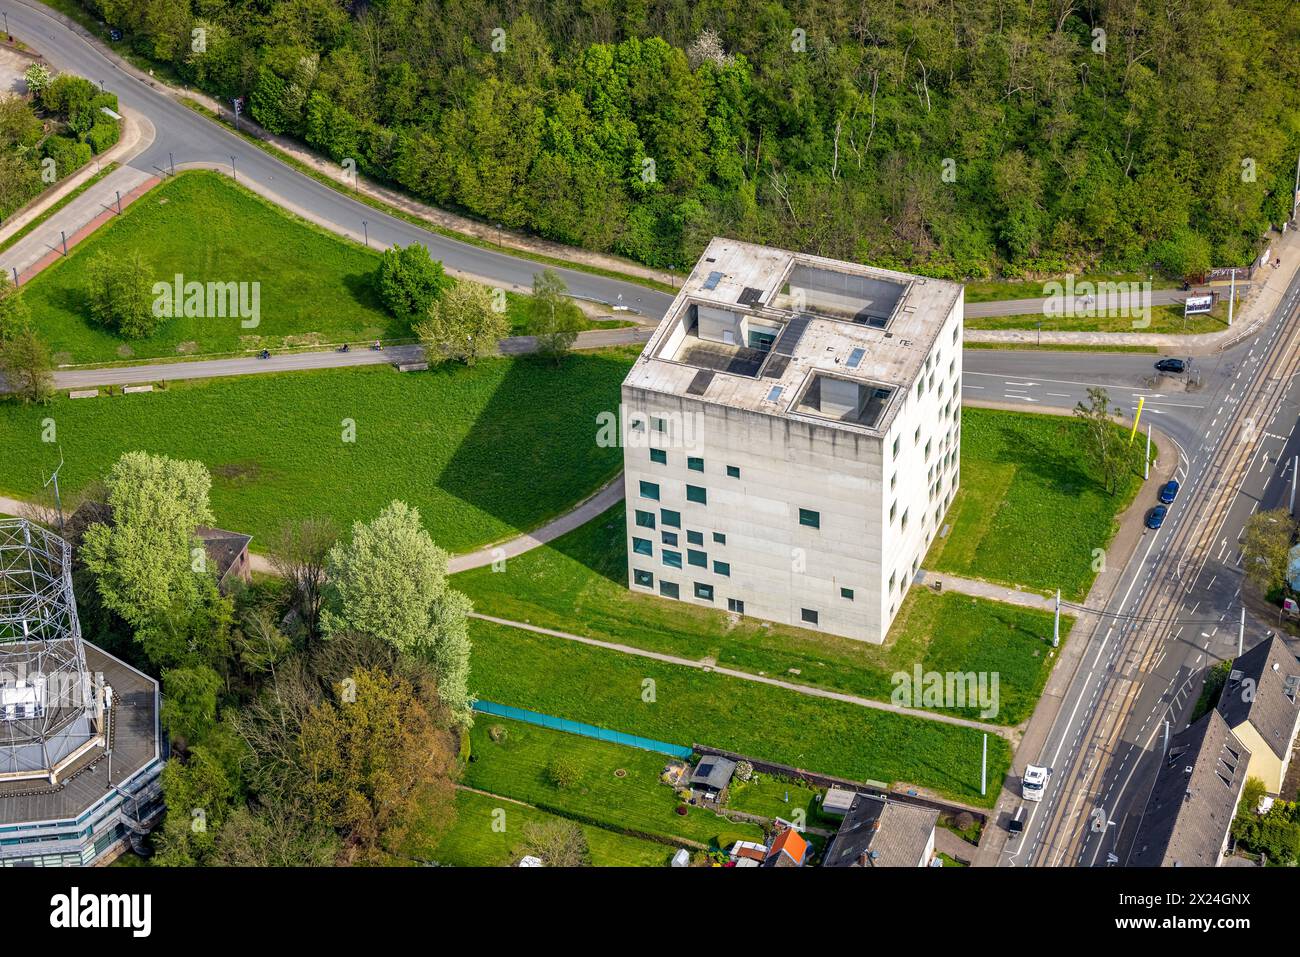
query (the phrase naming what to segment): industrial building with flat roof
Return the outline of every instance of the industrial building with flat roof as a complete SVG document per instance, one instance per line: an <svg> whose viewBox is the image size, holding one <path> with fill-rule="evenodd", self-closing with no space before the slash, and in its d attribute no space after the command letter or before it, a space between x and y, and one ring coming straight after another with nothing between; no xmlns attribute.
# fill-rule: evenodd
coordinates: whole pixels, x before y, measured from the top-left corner
<svg viewBox="0 0 1300 957"><path fill-rule="evenodd" d="M882 642L957 489L959 472L962 287L957 284L718 238L713 239L622 385L623 436L628 523L629 585L633 590L871 642Z"/></svg>

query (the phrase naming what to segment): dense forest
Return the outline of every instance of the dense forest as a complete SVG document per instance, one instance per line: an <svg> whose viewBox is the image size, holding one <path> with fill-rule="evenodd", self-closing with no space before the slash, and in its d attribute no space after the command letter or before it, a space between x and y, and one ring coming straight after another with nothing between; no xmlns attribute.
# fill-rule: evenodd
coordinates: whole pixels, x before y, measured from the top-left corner
<svg viewBox="0 0 1300 957"><path fill-rule="evenodd" d="M1300 7L1284 0L752 0L84 0L141 53L216 96L246 95L253 118L432 203L565 242L623 254L656 266L689 264L711 234L725 235L958 278L1164 264L1173 274L1250 258L1263 231L1289 217L1300 134Z"/></svg>

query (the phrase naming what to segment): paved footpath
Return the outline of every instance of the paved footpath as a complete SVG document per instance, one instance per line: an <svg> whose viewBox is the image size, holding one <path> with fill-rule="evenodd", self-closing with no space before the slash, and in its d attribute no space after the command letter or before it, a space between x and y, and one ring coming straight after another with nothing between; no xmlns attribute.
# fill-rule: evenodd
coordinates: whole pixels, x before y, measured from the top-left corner
<svg viewBox="0 0 1300 957"><path fill-rule="evenodd" d="M947 573L924 569L917 575L916 584L935 583L941 584L940 592L956 592L974 597L982 598L1039 610L1051 612L1056 608L1054 599L1029 591L1014 587L996 584L976 579L965 578Z"/></svg>

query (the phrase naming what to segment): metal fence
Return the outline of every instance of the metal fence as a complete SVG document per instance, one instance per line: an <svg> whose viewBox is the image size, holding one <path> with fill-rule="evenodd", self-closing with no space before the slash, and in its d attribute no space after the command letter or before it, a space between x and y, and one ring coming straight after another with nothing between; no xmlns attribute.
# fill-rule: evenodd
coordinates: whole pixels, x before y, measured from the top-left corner
<svg viewBox="0 0 1300 957"><path fill-rule="evenodd" d="M516 707L479 699L472 705L475 711L483 714L521 721L538 726L608 742L664 754L681 759L689 759L693 753L691 748L667 743L635 735L610 730L579 722L561 718Z"/></svg>

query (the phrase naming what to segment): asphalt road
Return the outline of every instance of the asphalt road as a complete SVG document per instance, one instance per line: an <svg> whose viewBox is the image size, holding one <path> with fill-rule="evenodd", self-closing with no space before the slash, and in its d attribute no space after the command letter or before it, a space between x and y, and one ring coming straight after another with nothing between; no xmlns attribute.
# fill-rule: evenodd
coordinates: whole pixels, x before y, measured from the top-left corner
<svg viewBox="0 0 1300 957"><path fill-rule="evenodd" d="M1160 531L1147 531L1102 612L1081 621L1072 640L1088 642L1045 743L1038 754L1016 754L1017 773L1029 762L1054 769L1042 803L1023 805L1024 834L1004 849L1001 864L1015 866L1092 866L1127 863L1163 749L1166 721L1171 735L1185 728L1195 705L1204 667L1235 654L1243 599L1239 539L1251 513L1289 499L1291 458L1300 452L1295 426L1300 412L1300 390L1293 388L1300 371L1300 279L1298 275L1258 337L1217 358L1201 371L1204 387L1188 397L1202 406L1200 410L1166 408L1166 422L1183 434L1179 496ZM1277 622L1257 616L1247 602L1244 648L1264 639ZM1002 823L1021 806L1017 780L1011 780L998 805Z"/></svg>
<svg viewBox="0 0 1300 957"><path fill-rule="evenodd" d="M232 162L239 182L254 181L280 198L281 202L360 234L365 221L371 242L378 246L423 244L450 269L514 285L531 286L533 274L544 268L536 263L472 245L418 227L359 202L299 172L120 68L88 41L62 24L45 7L27 0L0 0L0 9L9 15L10 31L35 47L54 65L86 76L118 95L120 104L147 117L157 130L154 142L127 164L154 175L163 175L175 164ZM631 308L651 318L661 318L674 297L636 284L599 277L582 271L559 268L572 295Z"/></svg>

